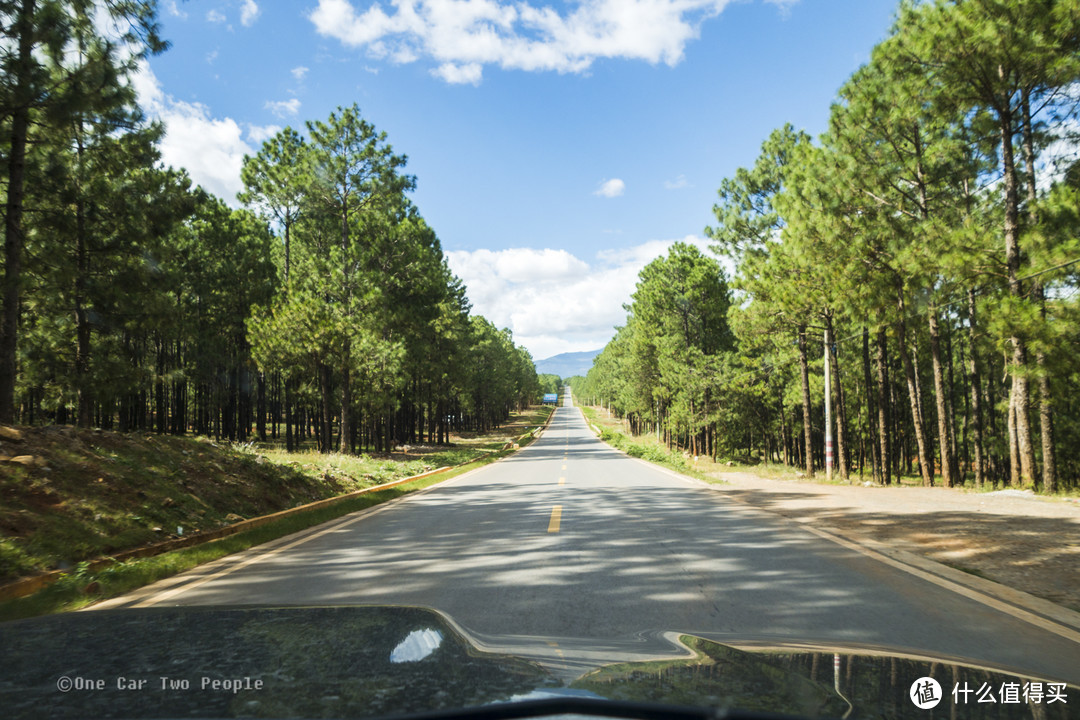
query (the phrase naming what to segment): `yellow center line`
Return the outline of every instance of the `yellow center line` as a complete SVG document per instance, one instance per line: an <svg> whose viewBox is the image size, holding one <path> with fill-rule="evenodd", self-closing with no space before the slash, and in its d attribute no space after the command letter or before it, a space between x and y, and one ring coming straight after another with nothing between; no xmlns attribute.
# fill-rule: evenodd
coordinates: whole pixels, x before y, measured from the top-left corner
<svg viewBox="0 0 1080 720"><path fill-rule="evenodd" d="M565 477L559 477L558 482L559 485L564 485L565 483Z"/></svg>
<svg viewBox="0 0 1080 720"><path fill-rule="evenodd" d="M560 469L565 471L567 468L567 467L564 463Z"/></svg>
<svg viewBox="0 0 1080 720"><path fill-rule="evenodd" d="M547 645L553 648L555 652L559 657L561 659L565 659L565 656L563 652L559 647L557 642L547 641Z"/></svg>
<svg viewBox="0 0 1080 720"><path fill-rule="evenodd" d="M552 509L548 529L548 533L555 533L559 532L560 526L562 507L561 505L555 505Z"/></svg>

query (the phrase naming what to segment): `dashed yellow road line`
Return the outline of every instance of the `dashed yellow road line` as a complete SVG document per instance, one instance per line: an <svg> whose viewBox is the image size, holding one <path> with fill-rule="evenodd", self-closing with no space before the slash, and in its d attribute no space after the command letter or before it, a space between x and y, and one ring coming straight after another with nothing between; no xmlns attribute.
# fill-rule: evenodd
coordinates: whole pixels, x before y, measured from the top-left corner
<svg viewBox="0 0 1080 720"><path fill-rule="evenodd" d="M565 659L564 653L559 647L557 642L549 641L547 643L548 646L552 647L560 659Z"/></svg>
<svg viewBox="0 0 1080 720"><path fill-rule="evenodd" d="M565 485L565 477L559 477L558 482L559 485Z"/></svg>
<svg viewBox="0 0 1080 720"><path fill-rule="evenodd" d="M562 506L560 505L555 505L552 509L548 529L548 533L558 533L560 529Z"/></svg>
<svg viewBox="0 0 1080 720"><path fill-rule="evenodd" d="M567 467L564 463L560 469L565 471L567 468Z"/></svg>

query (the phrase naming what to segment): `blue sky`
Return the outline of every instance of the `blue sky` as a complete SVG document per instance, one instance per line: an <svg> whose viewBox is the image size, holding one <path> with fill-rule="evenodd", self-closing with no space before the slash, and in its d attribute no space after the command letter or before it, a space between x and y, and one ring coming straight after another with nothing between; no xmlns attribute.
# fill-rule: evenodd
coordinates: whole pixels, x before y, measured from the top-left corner
<svg viewBox="0 0 1080 720"><path fill-rule="evenodd" d="M588 0L556 2L493 0L400 0L374 3L357 0L202 0L164 1L160 13L163 33L173 48L152 60L135 82L145 109L165 122L164 161L188 168L195 180L235 204L241 158L280 127L326 117L337 106L355 103L404 155L419 184L412 198L440 238L453 270L465 280L475 311L510 329L538 360L560 352L601 348L621 321L639 269L678 239L707 247L704 237L720 180L754 160L761 141L785 121L818 135L825 127L834 93L890 28L895 0Z"/></svg>

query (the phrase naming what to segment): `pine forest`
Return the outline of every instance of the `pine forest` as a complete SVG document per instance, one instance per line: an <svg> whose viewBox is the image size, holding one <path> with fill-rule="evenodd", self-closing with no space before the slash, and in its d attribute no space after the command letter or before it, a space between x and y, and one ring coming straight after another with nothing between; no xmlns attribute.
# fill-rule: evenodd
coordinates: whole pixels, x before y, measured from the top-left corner
<svg viewBox="0 0 1080 720"><path fill-rule="evenodd" d="M325 452L387 451L404 442L445 443L451 430L492 428L505 420L511 410L535 401L540 388L531 357L509 334L470 312L463 285L449 270L435 233L408 197L417 180L406 172L406 160L355 106L337 108L327 119L280 131L244 162L239 210L193 184L184 169L162 166L158 147L164 128L143 116L131 82L145 58L165 51L152 2L83 2L79 0L17 0L0 3L0 60L3 70L0 115L4 242L0 328L0 424L61 424L173 434L193 433L236 441L282 439L290 451L304 442Z"/></svg>
<svg viewBox="0 0 1080 720"><path fill-rule="evenodd" d="M828 467L841 477L890 484L906 476L924 484L1027 487L1050 493L1077 487L1080 476L1080 165L1077 160L1077 104L1080 99L1080 3L1065 0L935 0L901 2L890 34L837 92L826 132L816 139L787 124L768 135L755 162L721 183L708 236L715 257L683 243L642 270L625 323L585 377L575 379L575 393L626 417L635 433L655 433L669 446L696 455L788 464L811 476Z"/></svg>

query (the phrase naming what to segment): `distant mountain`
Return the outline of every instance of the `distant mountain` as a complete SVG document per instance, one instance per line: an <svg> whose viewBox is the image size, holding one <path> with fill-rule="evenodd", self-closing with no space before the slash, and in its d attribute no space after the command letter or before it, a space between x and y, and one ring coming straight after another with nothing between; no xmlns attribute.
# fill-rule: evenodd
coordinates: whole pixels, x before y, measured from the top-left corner
<svg viewBox="0 0 1080 720"><path fill-rule="evenodd" d="M534 362L538 374L550 374L557 375L563 379L577 375L585 376L592 366L594 358L602 352L602 349L590 351L564 353Z"/></svg>

